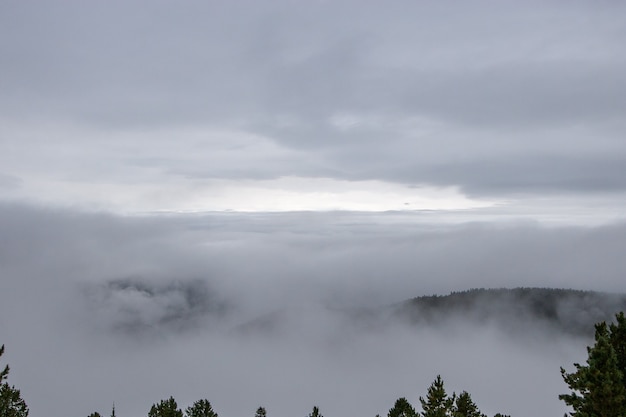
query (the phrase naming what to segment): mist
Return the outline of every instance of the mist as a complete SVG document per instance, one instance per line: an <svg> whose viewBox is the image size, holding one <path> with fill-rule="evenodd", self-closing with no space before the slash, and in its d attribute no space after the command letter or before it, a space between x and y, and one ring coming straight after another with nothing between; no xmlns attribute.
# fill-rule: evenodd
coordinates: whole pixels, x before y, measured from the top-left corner
<svg viewBox="0 0 626 417"><path fill-rule="evenodd" d="M0 7L0 341L12 370L8 381L21 390L33 416L108 415L114 402L119 417L145 416L152 404L173 395L182 408L206 397L221 417L250 416L262 404L270 417L305 417L316 404L326 417L384 416L397 398L405 395L414 405L439 373L449 392L467 390L484 413L527 417L564 414L565 408L557 397L566 390L558 369L584 360L590 335L573 332L507 309L508 299L458 315L418 321L395 313L411 298L470 290L533 287L600 291L623 300L626 266L626 140L626 2L500 2L481 0L460 4L435 2L291 1L183 2L147 0L92 2L1 1ZM592 302L582 305L575 297L558 306L572 328L602 315Z"/></svg>
<svg viewBox="0 0 626 417"><path fill-rule="evenodd" d="M33 415L86 415L96 410L106 414L114 402L118 415L145 416L151 404L173 395L182 407L207 397L222 416L252 414L261 404L274 416L306 415L315 404L328 416L385 414L399 396L406 396L415 406L437 374L441 374L449 391L469 391L483 412L524 416L561 414L566 410L556 397L566 391L558 369L583 360L590 340L538 327L517 335L485 322L457 320L418 326L387 316L371 319L353 312L369 312L392 306L413 297L477 288L550 287L625 292L622 277L626 263L619 250L626 244L626 226L549 226L529 222L437 224L422 220L423 213L404 214L312 213L264 214L221 213L190 215L118 216L4 203L0 208L0 333L12 371L9 381L21 389Z"/></svg>

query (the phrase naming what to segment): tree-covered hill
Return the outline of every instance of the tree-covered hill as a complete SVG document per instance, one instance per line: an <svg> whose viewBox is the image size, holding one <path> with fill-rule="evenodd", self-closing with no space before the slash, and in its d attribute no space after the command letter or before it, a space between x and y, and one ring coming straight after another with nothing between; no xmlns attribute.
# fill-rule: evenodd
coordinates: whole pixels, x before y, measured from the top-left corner
<svg viewBox="0 0 626 417"><path fill-rule="evenodd" d="M407 319L414 325L438 325L448 322L463 319L489 324L493 324L512 331L518 331L541 326L575 335L592 335L594 323L611 320L615 313L626 310L626 294L613 294L600 292L565 289L537 288L517 288L513 289L474 289L442 296L437 295L417 297L395 306L394 315Z"/></svg>
<svg viewBox="0 0 626 417"><path fill-rule="evenodd" d="M474 328L485 326L496 326L499 330L519 335L530 335L535 338L556 332L589 338L593 335L594 324L603 321L610 321L618 311L626 311L626 294L619 294L567 289L537 288L521 288L501 289L474 289L442 295L421 296L392 305L347 307L335 304L331 306L314 305L274 310L247 320L233 329L236 333L273 335L290 329L306 327L311 324L307 317L324 317L338 325L358 328L363 331L404 323L416 327L433 327L441 329L470 325Z"/></svg>

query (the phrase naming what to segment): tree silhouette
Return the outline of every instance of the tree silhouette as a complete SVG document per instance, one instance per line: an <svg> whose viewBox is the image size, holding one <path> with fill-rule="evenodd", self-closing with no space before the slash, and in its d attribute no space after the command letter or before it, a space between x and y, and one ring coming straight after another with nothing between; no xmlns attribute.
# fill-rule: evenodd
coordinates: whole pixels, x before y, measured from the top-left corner
<svg viewBox="0 0 626 417"><path fill-rule="evenodd" d="M185 415L188 417L218 417L218 415L213 409L210 403L207 399L203 399L195 402L192 406L188 407L185 411Z"/></svg>
<svg viewBox="0 0 626 417"><path fill-rule="evenodd" d="M574 363L575 372L567 373L565 369L561 368L562 377L571 390L569 394L558 395L560 399L573 408L572 417L587 417L591 416L612 417L622 417L626 415L626 375L626 320L623 313L618 313L616 317L616 322L607 327L606 321L595 325L595 342L593 346L587 348L588 357L585 365Z"/></svg>
<svg viewBox="0 0 626 417"><path fill-rule="evenodd" d="M314 406L312 412L307 416L310 417L324 417L320 414L319 410L320 409L316 406Z"/></svg>
<svg viewBox="0 0 626 417"><path fill-rule="evenodd" d="M435 380L428 389L426 399L420 397L420 401L422 406L423 411L422 415L425 417L451 417L453 412L453 407L455 400L455 394L449 397L445 390L443 381L440 375L437 375Z"/></svg>
<svg viewBox="0 0 626 417"><path fill-rule="evenodd" d="M10 386L7 382L3 382L8 376L10 368L7 364L1 372L0 370L0 417L27 417L29 413L29 410L25 402L21 397L20 391L13 386ZM3 344L0 348L0 358L4 353L5 348Z"/></svg>
<svg viewBox="0 0 626 417"><path fill-rule="evenodd" d="M477 406L473 401L469 393L464 390L456 399L453 410L453 417L486 417L486 415L480 412Z"/></svg>
<svg viewBox="0 0 626 417"><path fill-rule="evenodd" d="M397 399L393 407L388 411L388 417L415 417L416 415L415 409L413 407L410 403L405 397L402 397Z"/></svg>
<svg viewBox="0 0 626 417"><path fill-rule="evenodd" d="M170 399L165 400L161 400L159 404L153 404L148 414L148 417L183 417L183 412L179 409L177 404L173 397L168 398Z"/></svg>

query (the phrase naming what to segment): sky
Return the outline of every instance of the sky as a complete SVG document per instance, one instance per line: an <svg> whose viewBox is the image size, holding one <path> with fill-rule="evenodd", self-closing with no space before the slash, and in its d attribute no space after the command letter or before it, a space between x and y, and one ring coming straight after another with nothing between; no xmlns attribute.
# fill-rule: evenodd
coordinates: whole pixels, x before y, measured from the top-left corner
<svg viewBox="0 0 626 417"><path fill-rule="evenodd" d="M34 417L105 413L115 400L119 415L144 416L152 403L174 394L184 407L197 398L209 397L222 417L250 414L263 403L271 416L306 415L317 401L326 417L359 413L384 414L402 394L414 403L439 372L455 391L469 390L485 411L527 416L563 413L559 367L584 358L584 341L542 334L534 342L520 343L488 327L410 330L400 325L369 332L347 326L335 309L393 304L414 296L478 288L531 286L626 292L623 248L626 241L626 4L615 1L497 1L455 2L291 1L161 1L59 2L0 0L0 339L13 370L9 380L21 388ZM275 315L291 317L276 333L241 336L241 327Z"/></svg>

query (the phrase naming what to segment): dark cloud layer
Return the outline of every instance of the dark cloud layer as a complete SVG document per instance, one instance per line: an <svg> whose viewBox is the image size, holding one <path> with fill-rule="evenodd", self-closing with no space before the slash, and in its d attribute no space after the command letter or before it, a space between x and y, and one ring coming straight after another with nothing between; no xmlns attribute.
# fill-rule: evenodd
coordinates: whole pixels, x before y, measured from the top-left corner
<svg viewBox="0 0 626 417"><path fill-rule="evenodd" d="M102 6L69 1L62 4L5 2L0 19L2 63L2 114L9 127L1 135L8 141L27 126L43 126L36 136L52 134L62 126L79 126L87 131L62 146L72 146L75 152L90 146L92 136L148 133L140 142L145 154L153 151L150 138L160 130L171 131L170 145L194 150L185 128L232 130L261 135L284 149L306 153L297 163L271 161L253 169L233 161L228 169L214 169L186 155L176 163L163 151L153 161L155 169L172 173L184 170L211 178L267 178L301 176L388 180L404 184L421 183L455 186L480 195L552 193L556 190L584 194L590 190L625 191L623 171L609 168L623 163L625 156L623 115L626 111L624 5L614 2L539 3L525 4L483 1L469 5L420 3L309 2L305 5L279 1L261 5L251 2L228 4L192 2L175 6L166 2L109 2Z"/></svg>

